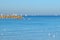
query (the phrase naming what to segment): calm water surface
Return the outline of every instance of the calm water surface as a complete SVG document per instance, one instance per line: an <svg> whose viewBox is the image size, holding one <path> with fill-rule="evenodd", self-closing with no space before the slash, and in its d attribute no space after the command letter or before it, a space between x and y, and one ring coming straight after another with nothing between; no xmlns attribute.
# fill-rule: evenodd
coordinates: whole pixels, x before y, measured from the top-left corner
<svg viewBox="0 0 60 40"><path fill-rule="evenodd" d="M60 17L58 16L26 16L21 19L0 19L0 40L60 40Z"/></svg>

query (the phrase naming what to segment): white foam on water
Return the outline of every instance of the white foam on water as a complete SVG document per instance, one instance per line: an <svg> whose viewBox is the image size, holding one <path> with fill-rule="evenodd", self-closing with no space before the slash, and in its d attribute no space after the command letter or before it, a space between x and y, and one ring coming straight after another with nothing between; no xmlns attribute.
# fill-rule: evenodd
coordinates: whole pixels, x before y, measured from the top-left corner
<svg viewBox="0 0 60 40"><path fill-rule="evenodd" d="M52 35L53 38L57 37L55 36L57 35Z"/></svg>
<svg viewBox="0 0 60 40"><path fill-rule="evenodd" d="M48 36L51 36L51 33L48 33Z"/></svg>

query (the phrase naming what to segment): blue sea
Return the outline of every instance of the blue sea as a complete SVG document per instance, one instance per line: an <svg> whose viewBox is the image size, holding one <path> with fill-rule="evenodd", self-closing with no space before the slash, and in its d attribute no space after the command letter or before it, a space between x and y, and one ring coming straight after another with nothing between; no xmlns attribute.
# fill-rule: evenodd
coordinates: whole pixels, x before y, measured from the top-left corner
<svg viewBox="0 0 60 40"><path fill-rule="evenodd" d="M23 16L23 18L21 19L0 19L0 40L60 40L60 16Z"/></svg>

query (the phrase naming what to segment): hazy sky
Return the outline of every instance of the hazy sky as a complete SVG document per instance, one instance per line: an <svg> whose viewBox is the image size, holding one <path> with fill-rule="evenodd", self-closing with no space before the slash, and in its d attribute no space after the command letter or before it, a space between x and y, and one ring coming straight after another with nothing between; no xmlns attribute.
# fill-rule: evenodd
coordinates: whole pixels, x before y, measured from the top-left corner
<svg viewBox="0 0 60 40"><path fill-rule="evenodd" d="M27 14L41 14L39 15L44 14L44 15L48 14L50 15L51 14L60 14L60 0L0 0L0 13L14 13Z"/></svg>

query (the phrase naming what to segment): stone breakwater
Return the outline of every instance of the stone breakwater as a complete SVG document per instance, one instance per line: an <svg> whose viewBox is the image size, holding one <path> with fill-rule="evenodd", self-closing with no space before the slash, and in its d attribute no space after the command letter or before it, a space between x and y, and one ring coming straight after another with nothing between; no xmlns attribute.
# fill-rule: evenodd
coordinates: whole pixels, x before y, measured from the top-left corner
<svg viewBox="0 0 60 40"><path fill-rule="evenodd" d="M0 14L0 18L12 18L21 19L22 17L23 16L18 16L12 15L6 16L8 15L3 15L1 16Z"/></svg>

